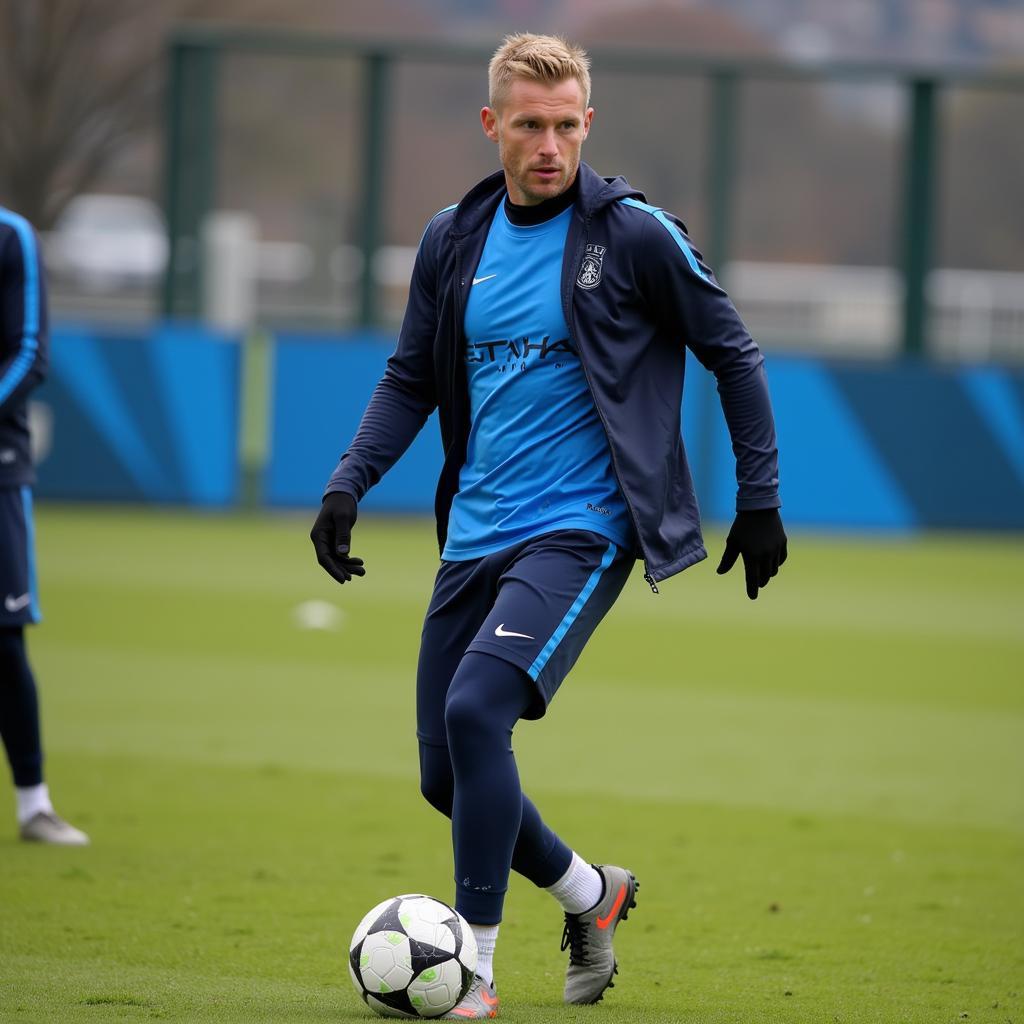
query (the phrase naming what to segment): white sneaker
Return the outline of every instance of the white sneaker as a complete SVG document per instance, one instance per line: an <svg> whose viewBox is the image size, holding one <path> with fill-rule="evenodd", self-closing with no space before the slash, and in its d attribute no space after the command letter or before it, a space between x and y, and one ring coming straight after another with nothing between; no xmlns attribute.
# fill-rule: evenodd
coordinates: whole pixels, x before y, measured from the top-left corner
<svg viewBox="0 0 1024 1024"><path fill-rule="evenodd" d="M53 812L40 811L19 827L20 838L24 841L39 842L57 845L72 846L84 846L90 843L88 835L72 826Z"/></svg>

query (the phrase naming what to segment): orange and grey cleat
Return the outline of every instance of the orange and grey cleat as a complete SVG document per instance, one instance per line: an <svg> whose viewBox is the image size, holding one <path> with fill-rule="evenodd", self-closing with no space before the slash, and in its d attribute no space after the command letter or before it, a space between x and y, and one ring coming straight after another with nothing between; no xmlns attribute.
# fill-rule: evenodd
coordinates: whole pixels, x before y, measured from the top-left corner
<svg viewBox="0 0 1024 1024"><path fill-rule="evenodd" d="M459 1004L442 1018L452 1020L490 1019L497 1017L499 1000L493 983L489 984L477 974L467 994Z"/></svg>
<svg viewBox="0 0 1024 1024"><path fill-rule="evenodd" d="M639 885L632 873L621 867L602 865L593 865L602 877L604 888L602 897L594 907L582 914L566 914L561 950L570 949L570 958L565 983L564 1002L574 1004L590 1004L598 1002L607 988L614 987L613 977L618 971L613 949L613 936L619 923L627 918L629 910L636 906L636 895Z"/></svg>

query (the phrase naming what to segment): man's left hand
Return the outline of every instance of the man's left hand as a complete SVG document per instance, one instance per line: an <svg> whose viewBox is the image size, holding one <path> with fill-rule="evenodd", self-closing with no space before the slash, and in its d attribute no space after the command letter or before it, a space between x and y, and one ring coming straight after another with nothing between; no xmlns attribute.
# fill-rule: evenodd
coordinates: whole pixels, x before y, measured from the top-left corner
<svg viewBox="0 0 1024 1024"><path fill-rule="evenodd" d="M787 539L778 509L758 509L738 512L728 535L723 556L717 570L717 574L726 574L732 567L742 554L745 572L747 596L752 600L756 600L759 588L765 587L787 558Z"/></svg>

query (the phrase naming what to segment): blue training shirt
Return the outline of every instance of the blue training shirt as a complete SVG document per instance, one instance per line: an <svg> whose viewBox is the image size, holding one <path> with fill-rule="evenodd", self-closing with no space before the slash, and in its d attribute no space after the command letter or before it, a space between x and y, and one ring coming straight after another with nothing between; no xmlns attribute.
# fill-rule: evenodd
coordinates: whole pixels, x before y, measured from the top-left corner
<svg viewBox="0 0 1024 1024"><path fill-rule="evenodd" d="M583 529L598 533L621 547L633 548L634 535L628 511L613 472L607 439L565 321L560 298L561 265L573 207L540 224L522 227L509 222L503 202L495 213L472 285L464 321L471 424L466 457L451 511L443 559L457 561L478 558L555 529Z"/></svg>

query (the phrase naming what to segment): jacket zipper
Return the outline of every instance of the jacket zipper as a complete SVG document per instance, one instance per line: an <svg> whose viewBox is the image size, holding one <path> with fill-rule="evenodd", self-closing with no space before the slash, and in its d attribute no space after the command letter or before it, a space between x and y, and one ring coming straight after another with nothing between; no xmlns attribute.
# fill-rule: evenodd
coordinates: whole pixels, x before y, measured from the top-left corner
<svg viewBox="0 0 1024 1024"><path fill-rule="evenodd" d="M465 314L465 279L463 275L461 245L453 240L455 267L455 278L457 285L455 350L450 375L450 383L453 405L455 400L458 377L458 361L465 358L465 353L459 339ZM455 432L453 429L453 442Z"/></svg>
<svg viewBox="0 0 1024 1024"><path fill-rule="evenodd" d="M448 385L452 410L452 436L450 442L443 447L444 465L441 471L443 475L451 453L457 441L458 429L455 422L457 418L457 400L458 360L464 356L457 339L450 339L454 349L448 373ZM454 257L454 282L456 289L456 297L457 323L461 323L462 311L464 304L464 280L462 276L460 247L453 239ZM447 537L447 522L444 529Z"/></svg>
<svg viewBox="0 0 1024 1024"><path fill-rule="evenodd" d="M567 298L563 291L562 298L563 312L570 337L576 347L587 384L607 441L614 475L631 516L644 563L644 578L653 593L657 596L660 592L650 570L649 560L643 542L638 518L633 505L621 481L615 454L604 414L597 399L583 351L575 337L572 314L572 293L571 289ZM572 267L576 267L588 233L589 219L585 220L582 240L576 251Z"/></svg>

